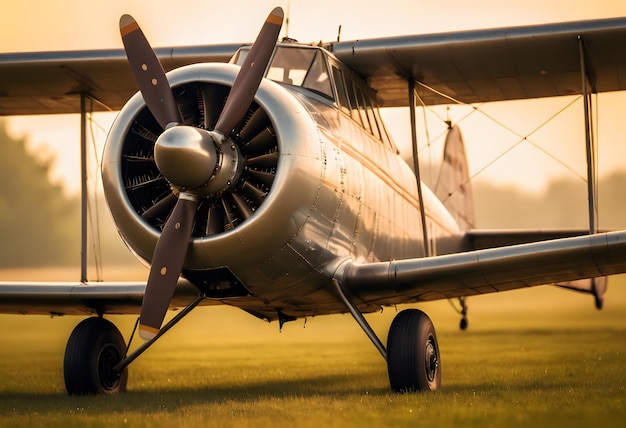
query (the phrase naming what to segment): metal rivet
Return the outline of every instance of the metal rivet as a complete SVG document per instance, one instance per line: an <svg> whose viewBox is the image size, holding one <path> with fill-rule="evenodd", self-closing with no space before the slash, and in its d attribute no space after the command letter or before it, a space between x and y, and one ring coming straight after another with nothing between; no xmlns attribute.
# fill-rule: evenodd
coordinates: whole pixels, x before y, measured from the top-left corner
<svg viewBox="0 0 626 428"><path fill-rule="evenodd" d="M163 266L160 271L160 274L163 276L165 276L167 272L167 267Z"/></svg>

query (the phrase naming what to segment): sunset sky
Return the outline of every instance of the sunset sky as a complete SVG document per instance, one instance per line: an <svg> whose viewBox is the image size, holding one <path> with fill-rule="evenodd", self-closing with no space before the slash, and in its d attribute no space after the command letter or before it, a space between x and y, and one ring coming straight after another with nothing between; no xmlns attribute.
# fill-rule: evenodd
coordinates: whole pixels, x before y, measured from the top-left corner
<svg viewBox="0 0 626 428"><path fill-rule="evenodd" d="M422 1L390 0L373 2L324 0L258 1L185 1L111 0L104 2L23 0L15 3L0 16L0 52L100 49L122 47L118 31L118 19L121 14L130 13L137 19L153 46L193 45L252 41L269 11L275 6L282 6L289 14L288 35L303 42L335 40L341 24L341 39L346 40L471 29L626 16L626 3L622 0L602 0L594 2L578 0L530 0ZM568 108L565 114L530 138L541 150L526 142L515 145L525 135L572 101L569 97L549 100L496 103L480 108L512 129L515 134L480 113L475 113L460 123L468 149L471 172L479 178L540 189L552 178L564 176L573 178L585 175L585 162L582 105L580 101ZM17 136L26 136L34 150L56 158L55 179L62 180L69 192L76 192L79 185L79 119L77 115L9 117L9 129ZM602 94L598 101L599 162L601 175L626 166L626 150L621 127L626 94ZM427 134L422 130L419 137L422 161L438 157L442 124L434 115L428 112L432 148L428 149ZM393 137L401 147L409 140L408 110L384 112ZM93 130L98 156L114 114L95 114ZM456 122L472 110L468 107L452 109L449 114L443 106L435 110L441 116L449 115ZM486 170L482 169L513 146L507 155ZM422 114L418 112L418 127L425 128ZM92 177L99 172L93 167ZM288 30L284 25L282 35Z"/></svg>

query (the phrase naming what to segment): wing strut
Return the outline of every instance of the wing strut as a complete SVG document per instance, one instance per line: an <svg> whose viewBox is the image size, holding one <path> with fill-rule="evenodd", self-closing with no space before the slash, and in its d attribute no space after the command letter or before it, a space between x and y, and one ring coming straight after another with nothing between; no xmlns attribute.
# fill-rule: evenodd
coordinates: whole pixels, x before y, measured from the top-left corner
<svg viewBox="0 0 626 428"><path fill-rule="evenodd" d="M593 120L590 113L591 107L591 94L588 87L591 86L591 90L594 91L594 81L591 70L587 67L588 63L585 51L583 38L579 35L578 39L582 87L584 106L585 133L586 141L587 182L588 192L589 228L590 235L598 232L597 217L598 213L597 206L596 169L595 142L593 136Z"/></svg>
<svg viewBox="0 0 626 428"><path fill-rule="evenodd" d="M80 282L84 284L89 283L88 272L88 226L89 204L88 186L87 145L88 141L87 132L88 113L94 112L92 105L94 101L109 112L114 110L96 98L85 88L78 93L80 98L80 181L81 185L80 190L81 194L80 199L81 213L80 236ZM96 274L100 282L101 271L98 262L98 253L95 254L96 264Z"/></svg>
<svg viewBox="0 0 626 428"><path fill-rule="evenodd" d="M414 171L415 175L419 201L421 221L423 233L424 251L426 257L430 256L427 226L426 223L425 211L422 194L421 178L418 154L418 149L415 111L416 107L415 98L415 81L411 76L408 80L409 100L411 130L411 134L413 157Z"/></svg>
<svg viewBox="0 0 626 428"><path fill-rule="evenodd" d="M585 50L583 37L579 35L578 39L584 110L586 149L587 175L588 200L589 222L589 234L598 234L598 226L597 222L598 212L597 185L596 150L593 129L593 118L591 114L592 106L592 94L588 91L596 92L595 77L587 56ZM607 287L606 277L590 278L590 287L583 290L592 293L595 299L595 305L598 310L602 309L603 305L604 297Z"/></svg>
<svg viewBox="0 0 626 428"><path fill-rule="evenodd" d="M88 197L87 190L87 101L88 93L81 91L80 96L80 163L81 173L80 177L81 183L81 247L80 251L81 267L80 281L83 283L88 283L87 268L87 232L88 234L87 223Z"/></svg>

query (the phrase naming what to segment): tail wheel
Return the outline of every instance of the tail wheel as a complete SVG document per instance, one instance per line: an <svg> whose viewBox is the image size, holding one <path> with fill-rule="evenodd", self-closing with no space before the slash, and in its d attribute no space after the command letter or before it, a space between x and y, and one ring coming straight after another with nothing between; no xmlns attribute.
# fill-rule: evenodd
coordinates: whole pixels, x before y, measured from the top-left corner
<svg viewBox="0 0 626 428"><path fill-rule="evenodd" d="M414 309L400 312L393 321L389 331L387 347L387 358L389 378L392 391L399 392L425 391L438 389L441 381L441 368L439 348L433 323L427 315L421 311Z"/></svg>
<svg viewBox="0 0 626 428"><path fill-rule="evenodd" d="M245 159L245 165L242 173L228 190L220 194L203 199L198 206L192 238L202 238L234 229L252 215L261 205L272 187L278 164L278 141L272 124L266 112L254 101L245 116L229 136ZM160 232L177 201L177 196L157 167L154 157L154 144L162 130L146 106L137 116L124 142L121 161L121 173L127 197L136 212L148 223ZM192 82L172 88L184 124L211 130L215 126L230 91L230 87L206 82Z"/></svg>
<svg viewBox="0 0 626 428"><path fill-rule="evenodd" d="M79 323L70 336L66 348L64 362L64 374L66 389L69 395L110 394L124 392L126 388L128 374L126 369L120 373L112 369L125 357L126 349L124 340L118 329L110 321L97 317L86 319Z"/></svg>

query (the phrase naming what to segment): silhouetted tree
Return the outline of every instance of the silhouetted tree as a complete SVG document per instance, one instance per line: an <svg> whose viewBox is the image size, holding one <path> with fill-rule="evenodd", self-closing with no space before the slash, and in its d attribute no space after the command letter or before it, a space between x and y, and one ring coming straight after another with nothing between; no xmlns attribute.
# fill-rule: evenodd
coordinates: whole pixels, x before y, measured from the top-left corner
<svg viewBox="0 0 626 428"><path fill-rule="evenodd" d="M52 159L39 159L27 150L26 140L22 138L16 139L9 135L6 128L6 123L0 120L0 209L0 267L19 267L60 264L76 263L80 256L80 220L79 201L65 196L60 185L51 183L49 179L49 171L53 163Z"/></svg>

